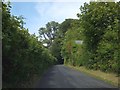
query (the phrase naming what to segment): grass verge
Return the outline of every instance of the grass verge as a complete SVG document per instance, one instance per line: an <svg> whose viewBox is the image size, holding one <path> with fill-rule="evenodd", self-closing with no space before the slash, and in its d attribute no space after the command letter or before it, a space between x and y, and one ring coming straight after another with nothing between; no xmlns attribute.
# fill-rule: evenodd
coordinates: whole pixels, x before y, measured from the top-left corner
<svg viewBox="0 0 120 90"><path fill-rule="evenodd" d="M119 85L119 82L120 78L119 80L120 76L119 78L116 74L112 73L106 73L99 70L91 70L87 69L83 66L80 67L76 66L66 65L66 64L64 65L77 70L87 74L91 76L104 81L116 87L119 87L118 83Z"/></svg>

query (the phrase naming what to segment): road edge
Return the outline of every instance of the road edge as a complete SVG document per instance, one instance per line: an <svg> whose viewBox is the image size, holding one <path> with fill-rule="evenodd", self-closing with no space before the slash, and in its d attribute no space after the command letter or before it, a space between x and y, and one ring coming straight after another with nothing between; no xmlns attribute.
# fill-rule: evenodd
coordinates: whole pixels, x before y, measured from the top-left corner
<svg viewBox="0 0 120 90"><path fill-rule="evenodd" d="M79 67L70 65L64 64L66 66L73 69L78 71L81 72L82 72L95 78L103 81L116 87L120 88L119 84L118 86L119 80L118 82L118 83L114 83L113 81L103 78L97 75L95 75L92 73L90 73L84 70L80 70L80 68ZM87 68L86 70L88 70ZM117 78L119 79L119 77ZM89 71L90 71L90 70L89 69Z"/></svg>

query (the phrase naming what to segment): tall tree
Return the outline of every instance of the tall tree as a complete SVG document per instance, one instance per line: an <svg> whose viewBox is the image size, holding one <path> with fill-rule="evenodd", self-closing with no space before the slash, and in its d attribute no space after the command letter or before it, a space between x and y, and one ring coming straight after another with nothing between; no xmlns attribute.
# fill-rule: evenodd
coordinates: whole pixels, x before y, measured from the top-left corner
<svg viewBox="0 0 120 90"><path fill-rule="evenodd" d="M76 23L79 23L77 19L65 19L65 21L64 21L60 24L59 29L60 32L62 37L64 37L65 33L74 26L73 23L74 21L74 25ZM78 25L80 24L76 24Z"/></svg>
<svg viewBox="0 0 120 90"><path fill-rule="evenodd" d="M39 35L42 39L43 43L47 44L47 47L51 47L50 46L54 40L56 38L59 26L59 23L54 21L49 22L47 23L45 28L43 27L39 29Z"/></svg>
<svg viewBox="0 0 120 90"><path fill-rule="evenodd" d="M83 33L85 38L84 39L84 45L86 49L86 57L88 57L85 62L86 62L86 66L90 68L103 70L104 71L111 71L116 72L118 71L118 67L117 63L119 59L117 57L117 53L119 48L118 47L118 32L119 32L118 28L118 24L120 19L119 17L120 15L119 10L120 6L119 2L90 2L89 4L85 3L83 7L82 5L80 9L81 10L81 14L78 15L80 19L81 25L83 29ZM112 65L111 63L112 61Z"/></svg>

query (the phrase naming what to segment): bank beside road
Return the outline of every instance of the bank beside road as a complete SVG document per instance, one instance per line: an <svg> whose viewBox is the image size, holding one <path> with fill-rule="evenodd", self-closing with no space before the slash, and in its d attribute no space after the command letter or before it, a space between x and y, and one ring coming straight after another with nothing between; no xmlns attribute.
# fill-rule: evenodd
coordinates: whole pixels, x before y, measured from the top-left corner
<svg viewBox="0 0 120 90"><path fill-rule="evenodd" d="M99 70L89 70L82 66L81 67L68 65L64 65L70 67L71 68L79 71L87 74L91 76L104 81L116 87L120 87L119 83L120 84L119 82L120 78L120 77L117 77L119 76L113 73L106 73Z"/></svg>

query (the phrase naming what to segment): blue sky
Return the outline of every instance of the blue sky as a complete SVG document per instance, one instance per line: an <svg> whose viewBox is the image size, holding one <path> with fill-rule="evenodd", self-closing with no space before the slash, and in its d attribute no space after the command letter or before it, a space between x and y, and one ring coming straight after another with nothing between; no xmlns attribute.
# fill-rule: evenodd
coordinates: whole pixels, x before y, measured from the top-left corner
<svg viewBox="0 0 120 90"><path fill-rule="evenodd" d="M81 12L80 11L79 9L81 5L83 5L84 2L11 2L12 9L11 10L12 15L20 16L21 14L25 19L23 20L27 23L24 26L29 29L29 31L32 35L34 32L37 36L38 34L38 30L40 27L44 27L47 22L54 21L61 23L62 22L66 19L69 18L75 18L75 19L77 18L76 14Z"/></svg>

